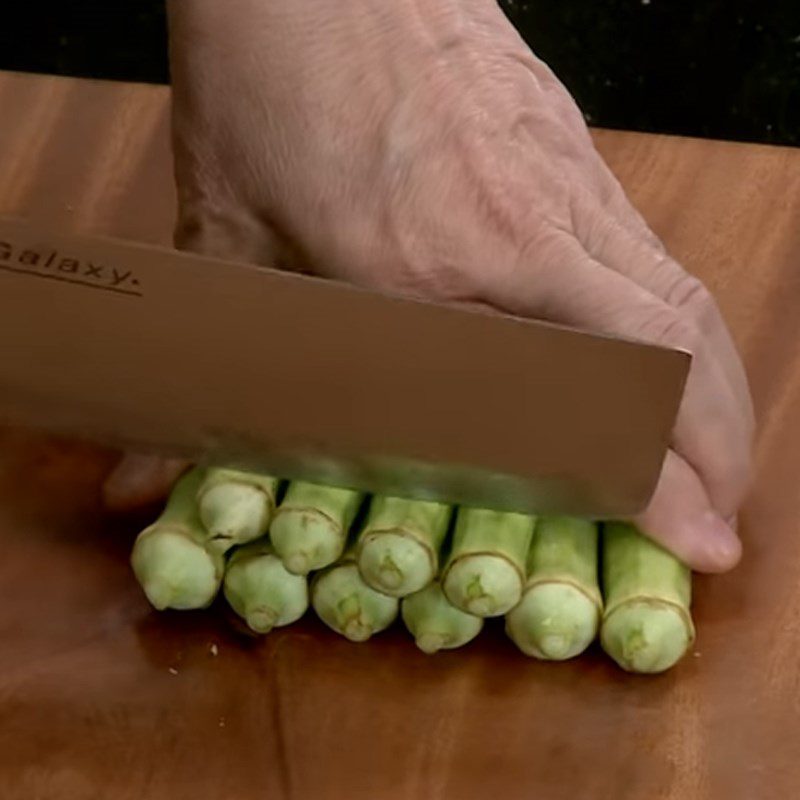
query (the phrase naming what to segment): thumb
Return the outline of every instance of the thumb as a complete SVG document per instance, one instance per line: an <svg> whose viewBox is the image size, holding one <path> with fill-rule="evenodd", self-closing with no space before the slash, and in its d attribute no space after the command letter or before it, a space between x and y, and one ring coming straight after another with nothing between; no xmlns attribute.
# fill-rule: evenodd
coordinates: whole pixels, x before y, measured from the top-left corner
<svg viewBox="0 0 800 800"><path fill-rule="evenodd" d="M714 509L700 479L689 464L671 449L667 455L657 487L647 509L634 520L642 532L672 552L688 566L698 572L715 573L728 571L736 565L741 557L741 544L731 524L723 519Z"/></svg>

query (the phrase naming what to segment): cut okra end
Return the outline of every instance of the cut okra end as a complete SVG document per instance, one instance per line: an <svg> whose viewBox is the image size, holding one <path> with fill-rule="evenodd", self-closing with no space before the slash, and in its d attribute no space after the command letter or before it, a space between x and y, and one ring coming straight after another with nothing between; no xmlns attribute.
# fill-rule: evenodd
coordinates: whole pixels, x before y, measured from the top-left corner
<svg viewBox="0 0 800 800"><path fill-rule="evenodd" d="M443 589L446 597L455 607L467 613L484 618L500 616L507 613L520 602L523 586L523 579L518 569L503 556L488 554L468 554L452 562L448 567L443 579Z"/></svg>
<svg viewBox="0 0 800 800"><path fill-rule="evenodd" d="M577 587L567 583L552 581L533 585L525 593L520 603L506 615L505 629L508 636L524 654L543 660L565 660L576 657L585 651L596 637L600 621L600 604Z"/></svg>
<svg viewBox="0 0 800 800"><path fill-rule="evenodd" d="M279 615L275 609L267 607L259 607L247 610L244 615L244 619L250 629L257 633L265 634L270 632L276 625Z"/></svg>
<svg viewBox="0 0 800 800"><path fill-rule="evenodd" d="M326 515L315 509L300 509L291 508L277 511L270 527L270 539L276 551L290 572L300 575L306 575L312 571L324 568L335 562L342 554L345 543L345 532Z"/></svg>
<svg viewBox="0 0 800 800"><path fill-rule="evenodd" d="M210 535L209 545L224 552L236 545L257 539L267 531L272 507L272 500L261 488L245 483L229 482L212 485L200 493L198 504L200 519Z"/></svg>
<svg viewBox="0 0 800 800"><path fill-rule="evenodd" d="M200 609L209 606L219 591L223 570L222 558L209 551L191 536L177 528L158 527L142 533L135 542L131 556L131 564L135 575L149 601L157 610L174 609L179 610Z"/></svg>
<svg viewBox="0 0 800 800"><path fill-rule="evenodd" d="M414 636L417 647L426 654L432 654L440 650L458 648L473 640L480 632L483 626L483 619L464 612L452 605L444 595L440 583L436 581L425 588L403 599L401 607L401 615L406 628Z"/></svg>
<svg viewBox="0 0 800 800"><path fill-rule="evenodd" d="M430 548L413 536L400 531L377 531L364 537L359 548L358 567L365 582L375 590L394 597L403 597L421 589L427 585L434 579L436 570L436 559Z"/></svg>
<svg viewBox="0 0 800 800"><path fill-rule="evenodd" d="M343 598L337 603L333 612L336 620L337 626L343 635L349 640L355 642L363 642L368 640L373 632L368 613L363 607L358 592L354 593Z"/></svg>
<svg viewBox="0 0 800 800"><path fill-rule="evenodd" d="M315 577L311 592L311 603L319 618L331 629L353 642L365 642L375 634L389 627L397 617L400 602L395 598L375 591L364 582L355 563L351 561L335 565Z"/></svg>
<svg viewBox="0 0 800 800"><path fill-rule="evenodd" d="M659 673L667 670L676 664L686 653L694 640L694 627L680 608L670 603L654 602L644 598L625 602L606 616L601 629L601 644L606 653L624 670L635 673Z"/></svg>
<svg viewBox="0 0 800 800"><path fill-rule="evenodd" d="M233 610L257 633L267 633L275 627L282 627L297 621L306 611L309 603L307 582L305 578L288 572L278 556L265 544L255 542L243 547L234 553L225 572L223 590L226 599Z"/></svg>

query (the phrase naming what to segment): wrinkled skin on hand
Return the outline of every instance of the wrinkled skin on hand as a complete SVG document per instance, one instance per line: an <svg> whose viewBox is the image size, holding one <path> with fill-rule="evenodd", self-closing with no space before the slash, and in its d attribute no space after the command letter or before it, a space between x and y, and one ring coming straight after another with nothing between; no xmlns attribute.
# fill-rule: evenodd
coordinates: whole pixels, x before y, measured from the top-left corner
<svg viewBox="0 0 800 800"><path fill-rule="evenodd" d="M493 0L420 0L271 3L254 0L174 0L169 3L174 107L174 144L180 215L175 244L189 250L312 272L407 295L464 303L685 348L695 357L671 445L655 495L637 524L699 571L723 571L735 566L741 554L734 519L749 484L754 418L745 372L715 301L705 287L666 253L595 149L579 109L548 67L533 55ZM106 485L109 506L123 507L163 492L181 465L133 458Z"/></svg>

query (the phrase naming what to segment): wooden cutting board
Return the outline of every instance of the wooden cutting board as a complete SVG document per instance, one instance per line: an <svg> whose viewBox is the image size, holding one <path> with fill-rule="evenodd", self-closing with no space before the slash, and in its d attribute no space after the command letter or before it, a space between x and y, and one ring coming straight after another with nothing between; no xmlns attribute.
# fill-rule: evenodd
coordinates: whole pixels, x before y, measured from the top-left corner
<svg viewBox="0 0 800 800"><path fill-rule="evenodd" d="M741 520L746 556L740 568L723 577L697 578L694 610L700 636L694 653L665 676L626 676L596 651L567 664L541 664L519 655L496 624L465 650L428 657L418 652L399 627L359 646L338 639L313 618L258 641L235 632L220 608L206 613L156 614L148 607L126 563L139 520L106 518L98 505L98 486L112 456L89 448L4 434L0 456L0 795L7 800L64 798L398 800L517 798L592 800L782 799L797 796L800 775L800 151L597 130L596 143L644 214L675 256L706 281L719 299L748 363L760 419L757 486ZM0 75L0 211L73 224L77 229L169 244L174 210L166 88L5 74Z"/></svg>

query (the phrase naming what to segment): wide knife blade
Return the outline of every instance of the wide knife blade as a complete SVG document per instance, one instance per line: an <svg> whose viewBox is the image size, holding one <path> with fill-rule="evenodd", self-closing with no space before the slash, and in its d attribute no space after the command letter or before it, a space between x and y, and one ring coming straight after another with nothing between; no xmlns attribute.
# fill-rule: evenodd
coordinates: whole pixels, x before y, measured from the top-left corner
<svg viewBox="0 0 800 800"><path fill-rule="evenodd" d="M374 491L510 510L609 517L633 514L646 505L657 481L689 370L689 353L537 322L386 295L335 282L156 247L41 228L23 220L0 218L0 422L29 426L131 449L268 471L289 478L302 478Z"/></svg>

